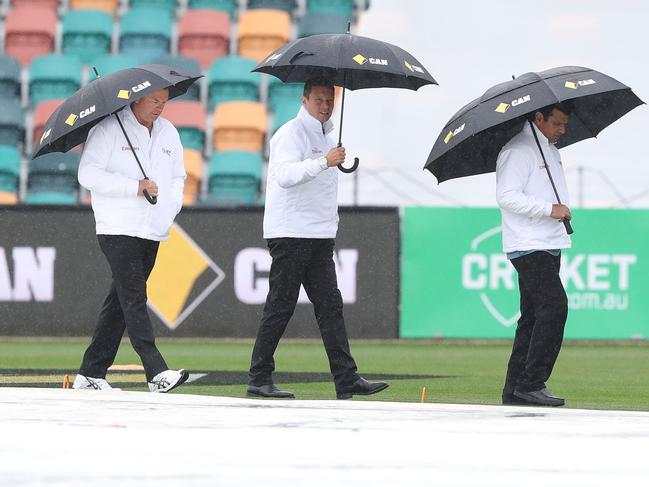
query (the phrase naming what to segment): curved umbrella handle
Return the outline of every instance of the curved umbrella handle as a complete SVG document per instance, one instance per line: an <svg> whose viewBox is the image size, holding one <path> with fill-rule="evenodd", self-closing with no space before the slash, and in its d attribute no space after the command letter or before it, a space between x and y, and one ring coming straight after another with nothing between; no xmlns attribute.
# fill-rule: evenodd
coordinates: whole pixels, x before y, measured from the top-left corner
<svg viewBox="0 0 649 487"><path fill-rule="evenodd" d="M153 205L155 205L157 202L157 196L151 196L148 192L148 190L144 190L143 193L143 194L148 202Z"/></svg>
<svg viewBox="0 0 649 487"><path fill-rule="evenodd" d="M346 168L341 165L338 165L337 168L342 172L348 174L353 172L358 168L359 164L359 158L355 156L353 165L349 168Z"/></svg>

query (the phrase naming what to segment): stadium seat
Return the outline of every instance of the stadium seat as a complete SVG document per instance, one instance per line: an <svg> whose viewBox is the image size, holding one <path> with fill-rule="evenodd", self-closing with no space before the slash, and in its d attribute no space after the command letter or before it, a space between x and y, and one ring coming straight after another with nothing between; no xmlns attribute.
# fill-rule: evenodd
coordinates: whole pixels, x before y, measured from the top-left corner
<svg viewBox="0 0 649 487"><path fill-rule="evenodd" d="M167 12L161 10L146 8L137 8L127 11L122 18L120 29L119 42L121 53L131 55L137 58L140 64L147 64L170 51L172 22Z"/></svg>
<svg viewBox="0 0 649 487"><path fill-rule="evenodd" d="M208 204L223 205L251 205L256 203L261 187L262 159L260 153L239 151L214 152L210 161L208 176L208 194L204 202Z"/></svg>
<svg viewBox="0 0 649 487"><path fill-rule="evenodd" d="M32 107L43 101L53 99L66 99L81 87L82 66L77 56L63 55L48 55L38 57L33 60L29 70L29 93Z"/></svg>
<svg viewBox="0 0 649 487"><path fill-rule="evenodd" d="M336 13L341 15L347 21L352 21L355 5L355 0L307 0L306 12L329 13Z"/></svg>
<svg viewBox="0 0 649 487"><path fill-rule="evenodd" d="M0 192L3 193L15 194L18 189L18 182L20 171L20 156L17 148L10 146L0 145ZM9 200L11 199L8 195L6 198Z"/></svg>
<svg viewBox="0 0 649 487"><path fill-rule="evenodd" d="M184 187L184 192L183 205L194 205L200 192L201 181L203 172L203 161L201 153L199 151L192 149L184 149L184 163L187 176Z"/></svg>
<svg viewBox="0 0 649 487"><path fill-rule="evenodd" d="M93 65L97 69L101 77L123 69L134 67L140 64L135 56L125 55L110 55L108 56L104 56L96 59L91 63L89 72L90 80L95 79L94 71L92 69Z"/></svg>
<svg viewBox="0 0 649 487"><path fill-rule="evenodd" d="M59 5L59 0L11 0L11 4L12 4L14 8L21 7L26 5L31 6L35 6L47 8L56 13Z"/></svg>
<svg viewBox="0 0 649 487"><path fill-rule="evenodd" d="M153 62L159 64L164 64L187 72L200 74L202 72L200 64L194 59L183 56L164 55L155 59ZM200 93L201 79L192 84L184 95L174 98L174 100L185 100L200 101Z"/></svg>
<svg viewBox="0 0 649 487"><path fill-rule="evenodd" d="M238 100L241 101L257 101L259 98L259 93L261 74L250 72L256 65L255 60L234 56L228 56L215 61L212 65L208 74L208 93L209 109L211 110L217 105L222 102Z"/></svg>
<svg viewBox="0 0 649 487"><path fill-rule="evenodd" d="M267 56L273 51L288 42L291 37L291 19L288 13L282 11L265 9L256 9L243 12L240 16L238 26L238 52L240 56L247 57L259 62Z"/></svg>
<svg viewBox="0 0 649 487"><path fill-rule="evenodd" d="M287 13L292 17L294 12L297 7L297 3L296 0L248 0L247 7L249 9L266 9L279 10L283 11Z"/></svg>
<svg viewBox="0 0 649 487"><path fill-rule="evenodd" d="M20 103L18 99L13 99L9 100L2 100L2 108L0 111L0 145L5 145L15 147L24 143L25 128L24 113Z"/></svg>
<svg viewBox="0 0 649 487"><path fill-rule="evenodd" d="M230 19L234 19L237 8L237 0L189 0L188 7L190 9L206 9L223 11L229 14Z"/></svg>
<svg viewBox="0 0 649 487"><path fill-rule="evenodd" d="M300 105L304 87L304 83L285 83L273 76L268 76L268 97L269 111L275 112L277 105L284 105L288 104L292 106Z"/></svg>
<svg viewBox="0 0 649 487"><path fill-rule="evenodd" d="M138 9L142 8L153 9L165 12L170 18L175 18L175 14L178 2L177 0L130 0L130 9Z"/></svg>
<svg viewBox="0 0 649 487"><path fill-rule="evenodd" d="M75 55L86 65L99 56L110 54L112 37L113 23L111 15L104 11L90 10L69 10L62 19L62 50L64 54Z"/></svg>
<svg viewBox="0 0 649 487"><path fill-rule="evenodd" d="M256 152L263 150L265 132L267 128L267 116L265 106L258 102L244 101L246 102L225 102L218 105L215 110L213 120L213 148L219 151L230 150L238 150Z"/></svg>
<svg viewBox="0 0 649 487"><path fill-rule="evenodd" d="M74 152L66 153L50 153L31 160L29 164L28 189L27 204L76 204L78 189L77 174L80 156Z"/></svg>
<svg viewBox="0 0 649 487"><path fill-rule="evenodd" d="M32 141L35 147L40 142L40 138L43 132L43 129L46 123L49 118L64 100L62 99L55 99L53 100L49 100L39 103L34 110L33 119Z"/></svg>
<svg viewBox="0 0 649 487"><path fill-rule="evenodd" d="M205 139L206 117L206 112L204 107L200 102L184 100L177 101L173 100L165 106L163 116L169 120L177 129L180 135L181 141L184 148L193 149L202 152L204 148Z"/></svg>
<svg viewBox="0 0 649 487"><path fill-rule="evenodd" d="M21 67L19 62L14 58L0 54L0 99L19 99L21 95Z"/></svg>
<svg viewBox="0 0 649 487"><path fill-rule="evenodd" d="M26 66L30 64L33 58L47 54L53 51L55 44L57 21L57 14L48 7L25 5L10 10L5 21L5 53L19 60L22 65Z"/></svg>
<svg viewBox="0 0 649 487"><path fill-rule="evenodd" d="M198 60L202 68L208 68L213 61L228 54L230 38L230 18L226 12L211 10L189 10L180 18L178 29L178 51L181 55Z"/></svg>
<svg viewBox="0 0 649 487"><path fill-rule="evenodd" d="M69 7L72 9L82 9L101 10L113 15L115 14L117 7L119 3L119 0L69 0Z"/></svg>
<svg viewBox="0 0 649 487"><path fill-rule="evenodd" d="M347 30L347 20L344 15L336 12L306 12L299 22L298 35L301 38L313 35L345 33Z"/></svg>
<svg viewBox="0 0 649 487"><path fill-rule="evenodd" d="M18 203L18 196L16 192L5 192L0 190L0 205L14 205Z"/></svg>
<svg viewBox="0 0 649 487"><path fill-rule="evenodd" d="M280 127L290 120L296 117L301 106L301 102L298 101L298 103L290 103L280 104L276 106L273 115L272 133L274 134Z"/></svg>

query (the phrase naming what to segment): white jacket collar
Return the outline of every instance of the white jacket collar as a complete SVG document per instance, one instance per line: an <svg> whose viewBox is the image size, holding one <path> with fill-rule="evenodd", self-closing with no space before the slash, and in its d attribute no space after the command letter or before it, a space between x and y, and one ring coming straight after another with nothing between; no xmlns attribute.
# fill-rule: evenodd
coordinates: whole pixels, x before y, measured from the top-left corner
<svg viewBox="0 0 649 487"><path fill-rule="evenodd" d="M137 119L132 111L130 104L123 108L120 112L124 113L123 119L131 122L140 126L148 131L147 127L141 124ZM151 133L158 130L160 127L160 116L154 120L152 129Z"/></svg>
<svg viewBox="0 0 649 487"><path fill-rule="evenodd" d="M530 123L526 120L523 130L528 136L533 137L531 125L533 127L538 137L539 143L543 146L552 146L555 144L550 144L549 140L538 128L534 122Z"/></svg>
<svg viewBox="0 0 649 487"><path fill-rule="evenodd" d="M322 123L310 115L304 106L301 106L297 116L307 128L317 132L326 134L330 133L333 129L333 123L329 120L322 124Z"/></svg>

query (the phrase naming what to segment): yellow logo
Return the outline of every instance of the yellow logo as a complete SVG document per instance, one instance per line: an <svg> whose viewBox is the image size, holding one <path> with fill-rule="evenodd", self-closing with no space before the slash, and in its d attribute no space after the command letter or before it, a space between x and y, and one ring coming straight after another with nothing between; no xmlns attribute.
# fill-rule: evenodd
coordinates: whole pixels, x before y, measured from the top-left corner
<svg viewBox="0 0 649 487"><path fill-rule="evenodd" d="M564 85L567 88L573 89L577 89L580 87L596 84L596 81L592 79L587 79L585 80L581 80L574 82L570 81L566 81Z"/></svg>
<svg viewBox="0 0 649 487"><path fill-rule="evenodd" d="M128 90L120 90L117 96L119 98L128 100L130 97L131 92Z"/></svg>
<svg viewBox="0 0 649 487"><path fill-rule="evenodd" d="M509 109L510 105L506 103L500 103L498 107L494 110L499 113L504 113Z"/></svg>
<svg viewBox="0 0 649 487"><path fill-rule="evenodd" d="M66 120L65 123L70 126L73 126L76 121L78 118L79 117L75 114L70 114Z"/></svg>
<svg viewBox="0 0 649 487"><path fill-rule="evenodd" d="M445 144L449 144L448 143L451 139L453 137L453 133L454 132L450 131L449 132L444 139Z"/></svg>
<svg viewBox="0 0 649 487"><path fill-rule="evenodd" d="M360 54L358 54L352 58L356 62L360 65L362 65L366 63L367 62L367 58Z"/></svg>
<svg viewBox="0 0 649 487"><path fill-rule="evenodd" d="M40 139L40 144L42 144L45 139L48 138L51 132L51 128L43 132L43 133Z"/></svg>
<svg viewBox="0 0 649 487"><path fill-rule="evenodd" d="M404 60L404 63L407 69L408 69L412 72L414 72L414 70L411 64Z"/></svg>
<svg viewBox="0 0 649 487"><path fill-rule="evenodd" d="M570 81L566 81L565 83L565 87L568 88L572 89L576 89L578 88L578 84Z"/></svg>
<svg viewBox="0 0 649 487"><path fill-rule="evenodd" d="M170 330L177 328L194 310L225 278L225 274L178 224L174 224L171 229L169 239L160 245L154 269L147 283L148 305Z"/></svg>
<svg viewBox="0 0 649 487"><path fill-rule="evenodd" d="M455 136L462 132L464 129L466 124L464 122L462 125L458 127L454 130L449 131L449 132L444 139L445 144L448 144L451 139Z"/></svg>

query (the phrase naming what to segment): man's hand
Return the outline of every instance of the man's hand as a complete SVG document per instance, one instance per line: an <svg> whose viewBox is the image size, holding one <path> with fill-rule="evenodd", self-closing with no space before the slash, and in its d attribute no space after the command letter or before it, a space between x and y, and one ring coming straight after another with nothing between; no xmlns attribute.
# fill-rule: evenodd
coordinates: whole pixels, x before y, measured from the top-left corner
<svg viewBox="0 0 649 487"><path fill-rule="evenodd" d="M326 156L327 164L330 167L337 166L345 162L345 147L337 147L330 150Z"/></svg>
<svg viewBox="0 0 649 487"><path fill-rule="evenodd" d="M566 206L562 204L553 204L552 206L551 217L556 219L560 221L566 220L571 221L571 214L570 209Z"/></svg>
<svg viewBox="0 0 649 487"><path fill-rule="evenodd" d="M138 196L143 196L143 190L147 190L149 195L152 197L158 197L158 187L155 182L151 180L144 179L139 181Z"/></svg>

